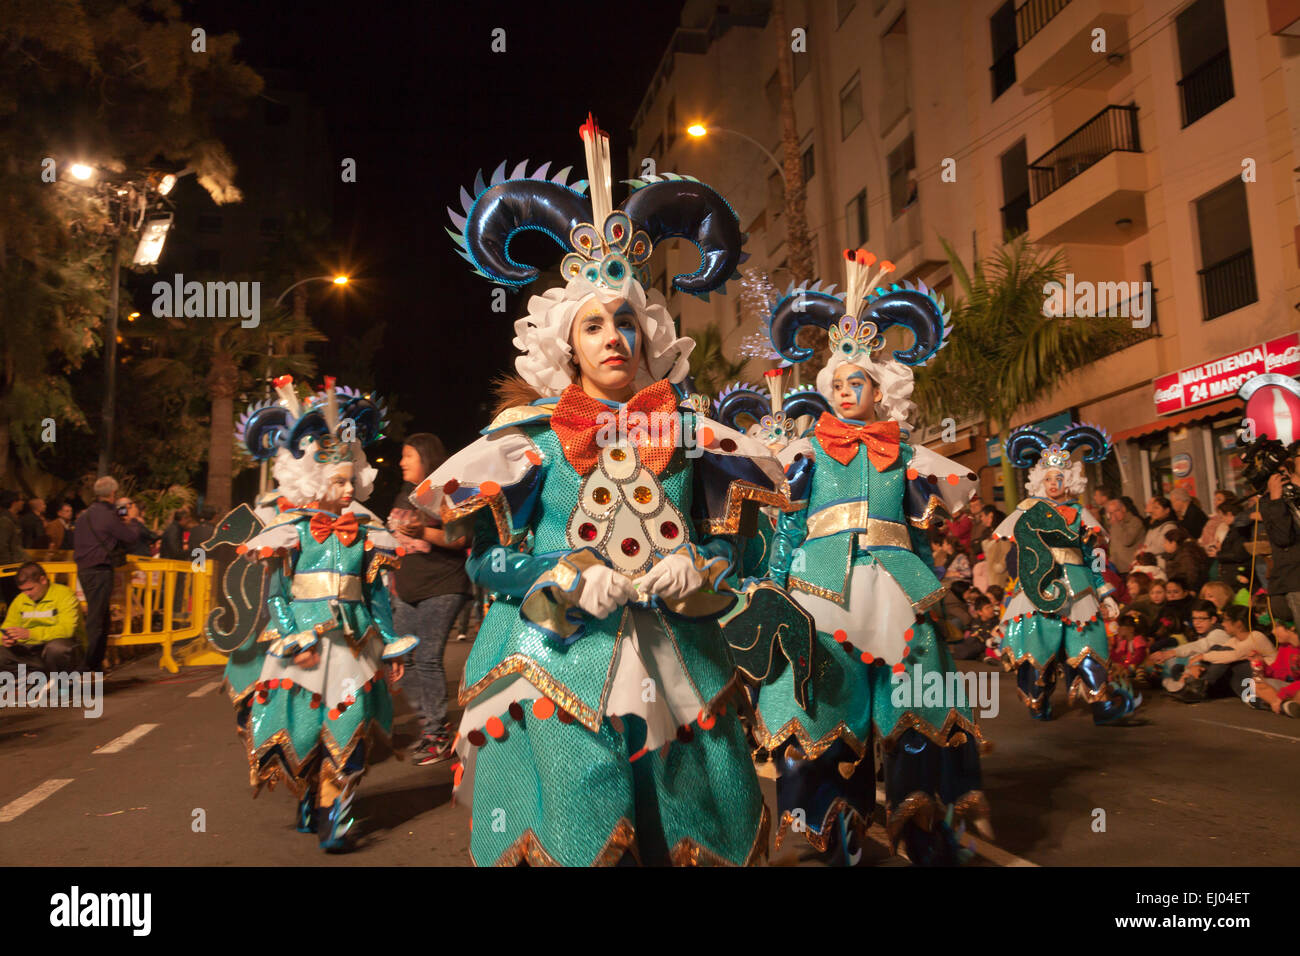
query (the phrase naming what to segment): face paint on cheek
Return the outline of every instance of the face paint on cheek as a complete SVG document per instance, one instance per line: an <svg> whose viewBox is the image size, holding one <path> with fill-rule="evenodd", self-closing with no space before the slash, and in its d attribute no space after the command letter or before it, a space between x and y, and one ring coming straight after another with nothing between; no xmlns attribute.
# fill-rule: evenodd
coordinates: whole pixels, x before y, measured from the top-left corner
<svg viewBox="0 0 1300 956"><path fill-rule="evenodd" d="M867 378L859 373L852 376L848 381L848 385L854 396L856 403L861 404L862 400L862 396L867 383Z"/></svg>
<svg viewBox="0 0 1300 956"><path fill-rule="evenodd" d="M620 327L618 331L624 340L628 349L629 355L636 355L638 346L638 331L636 327Z"/></svg>

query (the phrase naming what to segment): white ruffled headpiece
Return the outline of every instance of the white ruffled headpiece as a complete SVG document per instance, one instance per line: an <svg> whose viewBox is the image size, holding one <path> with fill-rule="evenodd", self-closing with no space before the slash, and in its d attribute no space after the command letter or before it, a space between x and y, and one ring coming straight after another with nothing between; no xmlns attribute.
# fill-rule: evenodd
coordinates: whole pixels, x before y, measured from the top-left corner
<svg viewBox="0 0 1300 956"><path fill-rule="evenodd" d="M689 372L688 358L696 343L690 337L679 337L663 296L656 288L646 292L638 281L631 280L620 290L610 289L580 277L569 280L566 284L530 298L527 315L515 322L514 346L522 352L515 362L518 374L544 397L557 396L576 379L576 368L570 338L573 321L581 306L593 297L604 303L625 298L636 314L644 345L644 353L635 384L640 389L666 377L674 385L684 380Z"/></svg>

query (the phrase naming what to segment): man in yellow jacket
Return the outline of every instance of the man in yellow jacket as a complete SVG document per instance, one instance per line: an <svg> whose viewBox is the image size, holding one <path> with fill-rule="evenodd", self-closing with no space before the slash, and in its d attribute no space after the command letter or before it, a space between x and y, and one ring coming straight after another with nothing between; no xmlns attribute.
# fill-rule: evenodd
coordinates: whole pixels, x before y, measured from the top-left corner
<svg viewBox="0 0 1300 956"><path fill-rule="evenodd" d="M73 590L65 585L50 582L43 567L35 562L27 562L19 568L15 576L19 594L11 604L0 628L0 671L16 673L19 664L47 671L69 671L86 642L86 633L79 603Z"/></svg>

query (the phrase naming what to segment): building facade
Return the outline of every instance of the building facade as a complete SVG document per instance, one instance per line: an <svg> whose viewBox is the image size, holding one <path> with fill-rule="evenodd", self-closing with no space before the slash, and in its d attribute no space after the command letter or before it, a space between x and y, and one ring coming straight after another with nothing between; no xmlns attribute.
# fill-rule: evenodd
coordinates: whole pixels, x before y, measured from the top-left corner
<svg viewBox="0 0 1300 956"><path fill-rule="evenodd" d="M1232 396L1241 379L1255 371L1300 372L1300 275L1296 129L1300 111L1300 5L1290 0L1027 0L787 0L787 28L806 32L787 41L776 36L768 4L692 2L634 121L631 167L688 172L718 187L733 203L750 238L750 267L766 271L779 289L788 283L780 174L760 147L722 129L744 134L781 158L777 54L794 43L795 108L807 187L807 214L819 276L838 282L840 249L862 245L896 263L899 278L919 278L951 298L952 282L940 239L946 239L966 264L986 255L1011 231L1065 255L1068 273L1063 299L1078 314L1131 315L1135 331L1127 346L1077 372L1011 424L1079 419L1107 427L1116 440L1116 455L1095 478L1120 487L1138 503L1182 485L1208 503L1216 487L1242 492L1234 434L1243 405ZM734 350L759 329L733 295L701 303L676 293L669 304L686 331L714 322ZM996 447L980 422L959 422L957 441L932 446L981 471L986 493L997 497ZM694 249L679 242L657 282L694 267ZM723 128L698 140L684 133L693 122Z"/></svg>

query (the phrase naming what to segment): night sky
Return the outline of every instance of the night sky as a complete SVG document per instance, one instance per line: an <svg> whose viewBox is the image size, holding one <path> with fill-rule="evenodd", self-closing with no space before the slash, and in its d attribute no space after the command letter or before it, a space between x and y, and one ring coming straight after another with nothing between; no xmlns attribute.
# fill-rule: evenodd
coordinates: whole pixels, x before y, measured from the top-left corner
<svg viewBox="0 0 1300 956"><path fill-rule="evenodd" d="M578 129L590 109L610 135L616 180L623 178L630 123L677 24L682 4L676 0L647 3L423 3L417 4L269 3L264 0L218 0L184 4L186 18L213 33L236 31L242 39L236 54L252 67L292 71L326 115L331 152L319 159L334 172L334 236L357 283L348 293L341 320L363 327L382 317L388 324L375 384L411 415L407 431L435 431L452 451L472 441L486 422L492 376L513 366L511 321L520 300L512 293L507 315L490 311L491 282L472 275L445 232L448 204L459 208L459 188L471 188L478 168L488 176L501 160L553 161L552 172L572 163L570 181L586 178ZM339 182L339 164L344 156L357 159L357 183ZM491 32L505 28L507 52L491 52ZM340 317L319 314L329 308L312 299L318 327ZM517 255L533 248L520 241Z"/></svg>

